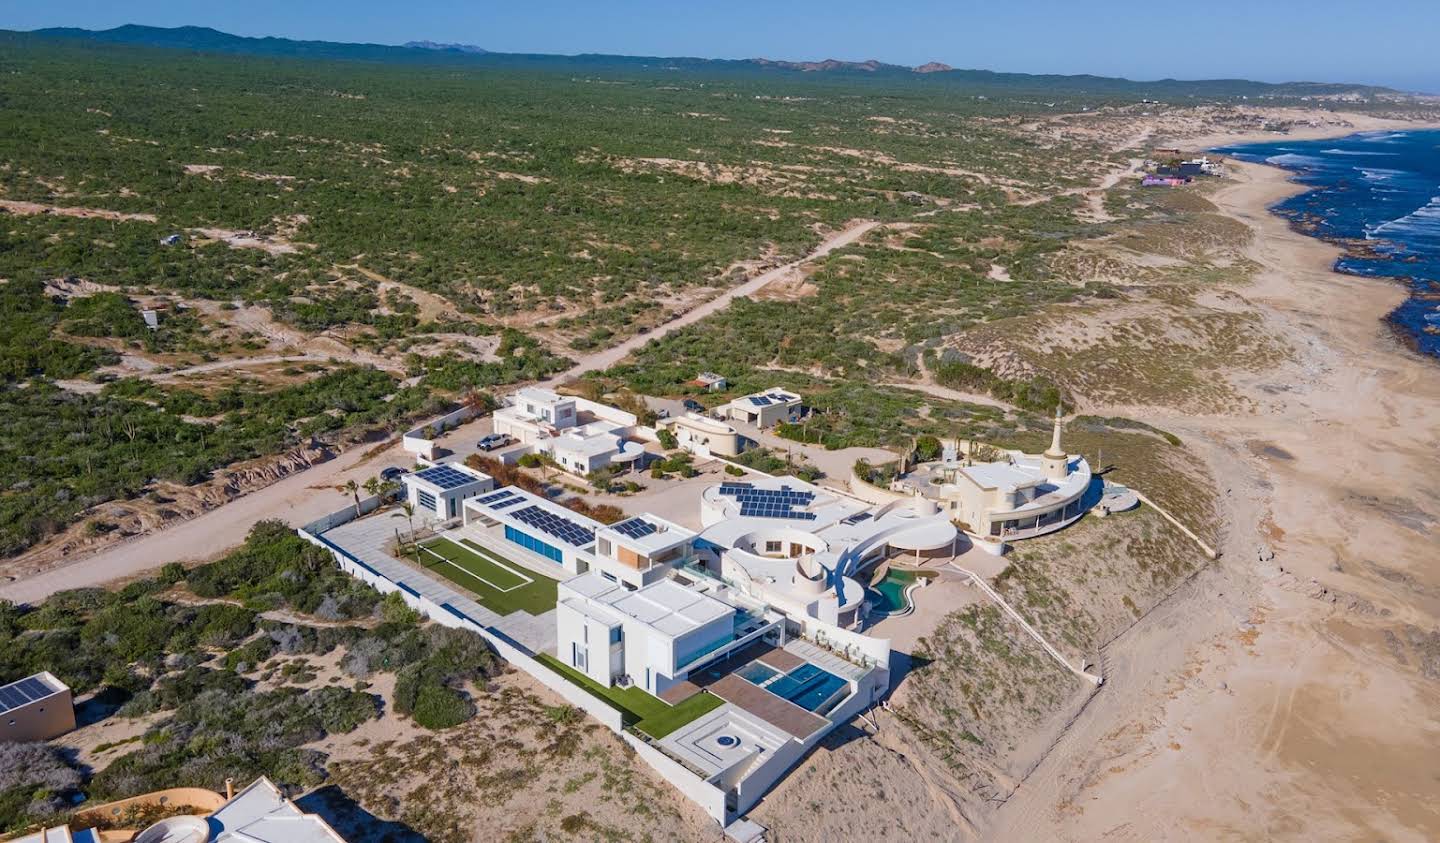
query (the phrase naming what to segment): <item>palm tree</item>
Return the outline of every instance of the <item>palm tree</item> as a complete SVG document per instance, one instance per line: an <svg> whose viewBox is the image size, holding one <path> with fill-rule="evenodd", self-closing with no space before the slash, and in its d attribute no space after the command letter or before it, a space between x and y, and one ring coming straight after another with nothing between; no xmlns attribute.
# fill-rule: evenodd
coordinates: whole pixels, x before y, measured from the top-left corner
<svg viewBox="0 0 1440 843"><path fill-rule="evenodd" d="M409 531L407 537L408 542L413 546L414 544L414 530L413 519L415 512L415 507L409 500L405 500L400 503L402 513L393 513L397 517L402 514L406 517L409 524ZM418 561L418 552L417 554L417 563Z"/></svg>
<svg viewBox="0 0 1440 843"><path fill-rule="evenodd" d="M361 485L368 495L377 497L381 496L385 484L377 476L371 476Z"/></svg>
<svg viewBox="0 0 1440 843"><path fill-rule="evenodd" d="M342 493L351 495L354 501L355 512L357 517L361 516L359 493L361 486L352 478L347 480L344 484L337 489Z"/></svg>

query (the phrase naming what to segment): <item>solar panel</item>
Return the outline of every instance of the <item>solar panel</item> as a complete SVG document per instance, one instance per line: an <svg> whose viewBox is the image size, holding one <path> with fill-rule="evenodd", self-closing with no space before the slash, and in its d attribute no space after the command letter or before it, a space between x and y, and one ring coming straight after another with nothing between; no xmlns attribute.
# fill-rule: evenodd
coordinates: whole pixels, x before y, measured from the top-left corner
<svg viewBox="0 0 1440 843"><path fill-rule="evenodd" d="M756 406L768 406L772 401L766 397L751 397L749 399L752 404Z"/></svg>
<svg viewBox="0 0 1440 843"><path fill-rule="evenodd" d="M491 504L492 510L501 510L518 504L524 502L525 498L515 495Z"/></svg>
<svg viewBox="0 0 1440 843"><path fill-rule="evenodd" d="M613 525L612 529L630 538L637 539L657 532L656 526L640 518L635 518Z"/></svg>
<svg viewBox="0 0 1440 843"><path fill-rule="evenodd" d="M449 490L478 481L478 478L446 465L439 465L417 472L414 477L431 483L445 490Z"/></svg>
<svg viewBox="0 0 1440 843"><path fill-rule="evenodd" d="M507 488L486 495L478 499L478 503L489 505L506 498L514 496L514 492Z"/></svg>
<svg viewBox="0 0 1440 843"><path fill-rule="evenodd" d="M594 533L566 519L561 518L535 505L513 512L513 517L525 524L578 547L593 543Z"/></svg>
<svg viewBox="0 0 1440 843"><path fill-rule="evenodd" d="M51 695L56 691L35 677L29 677L0 688L0 712L7 711Z"/></svg>

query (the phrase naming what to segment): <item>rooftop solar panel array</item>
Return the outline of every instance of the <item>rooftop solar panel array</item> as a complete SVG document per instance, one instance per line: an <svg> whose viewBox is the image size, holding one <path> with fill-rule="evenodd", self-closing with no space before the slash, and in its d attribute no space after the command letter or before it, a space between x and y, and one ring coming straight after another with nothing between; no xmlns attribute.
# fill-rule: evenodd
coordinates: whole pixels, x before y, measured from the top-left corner
<svg viewBox="0 0 1440 843"><path fill-rule="evenodd" d="M512 514L515 519L577 547L583 547L594 542L594 531L580 526L574 522L556 515L536 505L531 505Z"/></svg>
<svg viewBox="0 0 1440 843"><path fill-rule="evenodd" d="M657 532L657 527L653 524L640 518L634 518L613 525L612 529L632 539L638 539Z"/></svg>
<svg viewBox="0 0 1440 843"><path fill-rule="evenodd" d="M11 710L51 695L56 691L35 677L30 677L0 688L0 713Z"/></svg>
<svg viewBox="0 0 1440 843"><path fill-rule="evenodd" d="M506 488L483 496L478 499L478 503L488 505L492 505L504 499L516 496L512 490Z"/></svg>
<svg viewBox="0 0 1440 843"><path fill-rule="evenodd" d="M476 482L479 478L446 465L438 465L418 472L414 476L418 479L427 481L445 490L453 489Z"/></svg>
<svg viewBox="0 0 1440 843"><path fill-rule="evenodd" d="M814 493L793 490L783 484L778 490L756 488L749 484L722 484L720 494L733 497L741 504L740 515L744 517L758 517L781 518L796 520L815 520L815 514L793 508L812 504L815 498Z"/></svg>

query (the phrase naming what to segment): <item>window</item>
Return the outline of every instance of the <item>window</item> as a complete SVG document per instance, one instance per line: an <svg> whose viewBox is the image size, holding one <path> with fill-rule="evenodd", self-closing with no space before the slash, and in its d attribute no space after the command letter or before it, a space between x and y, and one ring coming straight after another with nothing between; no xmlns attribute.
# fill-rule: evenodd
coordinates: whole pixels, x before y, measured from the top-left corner
<svg viewBox="0 0 1440 843"><path fill-rule="evenodd" d="M647 666L646 673L645 690L652 690L652 683L651 668Z"/></svg>
<svg viewBox="0 0 1440 843"><path fill-rule="evenodd" d="M782 543L781 541L767 541L765 546L767 553L778 553L781 551Z"/></svg>
<svg viewBox="0 0 1440 843"><path fill-rule="evenodd" d="M417 490L417 501L420 508L433 512L437 512L436 499L432 494L423 490Z"/></svg>
<svg viewBox="0 0 1440 843"><path fill-rule="evenodd" d="M452 518L456 516L456 500L452 498L448 501L449 505L448 509L449 511L449 517Z"/></svg>
<svg viewBox="0 0 1440 843"><path fill-rule="evenodd" d="M613 558L613 555L611 542L607 539L601 537L598 547L600 554L607 557Z"/></svg>
<svg viewBox="0 0 1440 843"><path fill-rule="evenodd" d="M509 525L505 525L505 535L507 539L518 545L534 552L559 564L563 564L563 553L557 548Z"/></svg>
<svg viewBox="0 0 1440 843"><path fill-rule="evenodd" d="M588 624L585 624L582 628L582 637L584 642L588 644Z"/></svg>
<svg viewBox="0 0 1440 843"><path fill-rule="evenodd" d="M611 582L617 582L617 578L611 573L601 571L602 577Z"/></svg>
<svg viewBox="0 0 1440 843"><path fill-rule="evenodd" d="M623 637L623 627L618 627L618 626L610 630L609 640L612 645L620 643Z"/></svg>

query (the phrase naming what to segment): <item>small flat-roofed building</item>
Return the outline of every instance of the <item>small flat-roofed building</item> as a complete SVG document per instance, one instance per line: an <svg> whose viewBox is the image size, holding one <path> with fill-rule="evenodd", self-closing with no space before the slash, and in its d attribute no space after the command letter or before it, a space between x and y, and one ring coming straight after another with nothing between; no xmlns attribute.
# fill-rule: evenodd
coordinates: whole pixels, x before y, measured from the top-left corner
<svg viewBox="0 0 1440 843"><path fill-rule="evenodd" d="M0 687L0 741L23 742L48 740L73 730L76 725L71 689L47 670Z"/></svg>
<svg viewBox="0 0 1440 843"><path fill-rule="evenodd" d="M711 392L723 391L728 385L727 379L723 376L713 372L706 371L698 374L696 378L692 381L692 385L696 386Z"/></svg>
<svg viewBox="0 0 1440 843"><path fill-rule="evenodd" d="M734 457L742 453L743 439L735 428L726 422L691 412L681 416L660 420L658 427L669 430L675 437L678 447L700 456Z"/></svg>
<svg viewBox="0 0 1440 843"><path fill-rule="evenodd" d="M745 422L763 429L782 422L793 422L799 419L802 399L799 395L777 387L765 391L738 398L716 409L716 415L725 419Z"/></svg>
<svg viewBox="0 0 1440 843"><path fill-rule="evenodd" d="M638 588L662 578L669 570L692 556L695 532L655 515L646 513L597 529L594 556L594 569L611 582L618 582L632 588Z"/></svg>
<svg viewBox="0 0 1440 843"><path fill-rule="evenodd" d="M494 481L490 476L460 464L440 464L404 476L401 481L406 488L408 499L417 512L444 521L460 517L463 501L494 489Z"/></svg>
<svg viewBox="0 0 1440 843"><path fill-rule="evenodd" d="M606 422L593 422L582 426L569 428L559 435L545 441L544 445L552 457L562 468L575 474L584 475L612 465L627 468L635 466L644 456L644 448L640 443L628 441L616 432L616 427Z"/></svg>
<svg viewBox="0 0 1440 843"><path fill-rule="evenodd" d="M631 591L594 571L565 581L558 586L557 615L557 658L607 687L622 679L656 695L684 678L691 663L736 639L736 608L697 589L688 588L671 579L662 579Z"/></svg>

